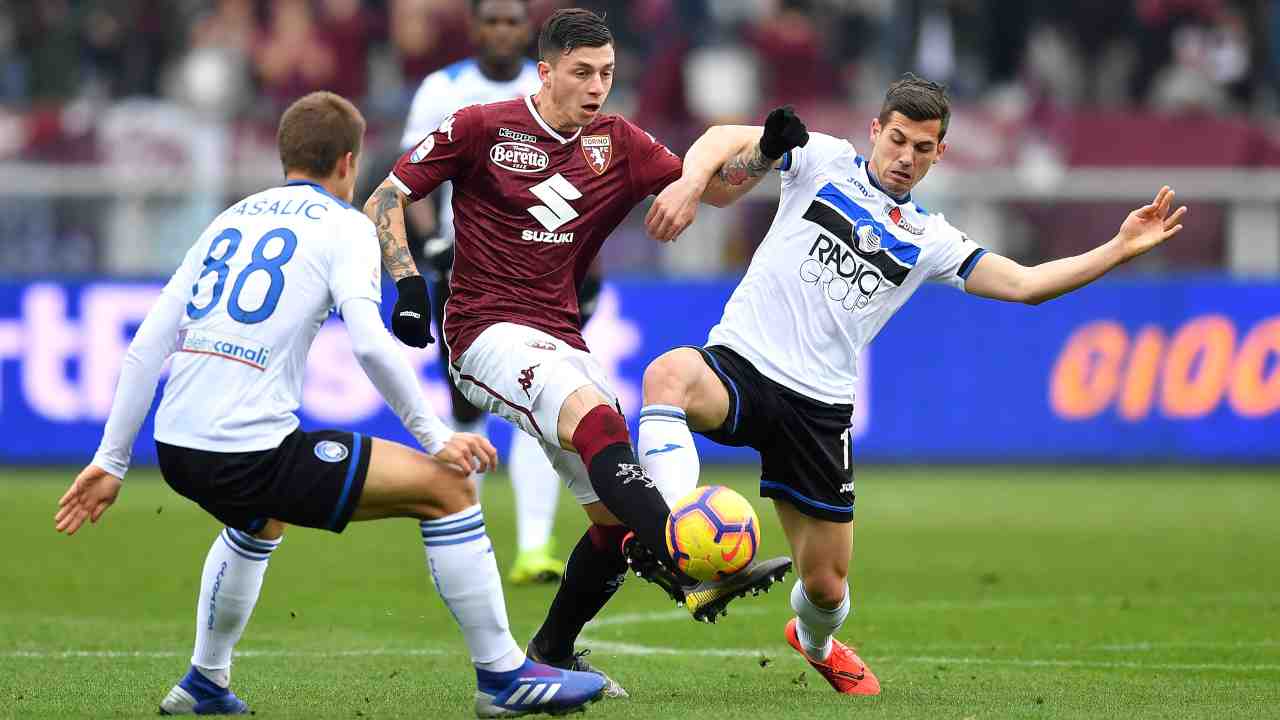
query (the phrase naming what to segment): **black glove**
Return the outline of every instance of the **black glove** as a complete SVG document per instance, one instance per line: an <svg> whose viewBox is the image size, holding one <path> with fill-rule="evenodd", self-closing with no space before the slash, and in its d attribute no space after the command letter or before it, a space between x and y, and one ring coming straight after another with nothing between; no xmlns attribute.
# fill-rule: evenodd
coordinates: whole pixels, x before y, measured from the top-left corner
<svg viewBox="0 0 1280 720"><path fill-rule="evenodd" d="M765 158L776 161L793 148L805 146L810 138L805 126L790 105L772 110L766 120L763 134L759 143L761 151Z"/></svg>
<svg viewBox="0 0 1280 720"><path fill-rule="evenodd" d="M391 321L393 333L407 345L420 348L424 348L435 341L430 328L430 304L427 285L425 279L419 275L404 278L396 282L398 296L393 311Z"/></svg>

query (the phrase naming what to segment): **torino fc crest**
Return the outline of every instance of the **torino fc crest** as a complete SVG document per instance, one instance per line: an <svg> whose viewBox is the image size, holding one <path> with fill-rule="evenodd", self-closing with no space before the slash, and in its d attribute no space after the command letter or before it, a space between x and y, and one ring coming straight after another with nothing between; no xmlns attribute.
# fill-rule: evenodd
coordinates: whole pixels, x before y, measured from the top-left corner
<svg viewBox="0 0 1280 720"><path fill-rule="evenodd" d="M611 160L611 137L607 135L593 135L591 136L583 136L580 141L580 146L590 166L597 175L602 175L607 169Z"/></svg>

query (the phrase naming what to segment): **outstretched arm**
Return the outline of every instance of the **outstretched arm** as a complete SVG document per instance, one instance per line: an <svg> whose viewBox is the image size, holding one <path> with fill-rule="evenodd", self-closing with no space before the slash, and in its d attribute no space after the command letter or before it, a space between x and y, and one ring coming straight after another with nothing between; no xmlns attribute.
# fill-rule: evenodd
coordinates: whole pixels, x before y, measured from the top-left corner
<svg viewBox="0 0 1280 720"><path fill-rule="evenodd" d="M468 470L486 471L497 466L497 452L486 439L477 435L453 432L432 412L423 395L417 377L383 326L377 306L373 300L357 297L342 303L341 312L352 343L353 352L362 368L405 427L428 453Z"/></svg>
<svg viewBox="0 0 1280 720"><path fill-rule="evenodd" d="M151 406L164 362L176 348L177 332L186 303L168 294L161 294L132 340L125 356L112 405L100 445L90 465L85 467L59 502L59 509L55 516L55 530L73 535L86 520L95 523L115 500L129 466L135 438Z"/></svg>
<svg viewBox="0 0 1280 720"><path fill-rule="evenodd" d="M1080 255L1056 260L1031 267L1025 267L1008 258L989 252L980 258L965 283L965 291L984 297L1036 305L1072 291L1092 282L1116 267L1147 252L1180 232L1183 227L1180 223L1186 212L1185 206L1170 214L1175 193L1166 185L1157 194L1152 203L1130 213L1115 237L1106 243Z"/></svg>
<svg viewBox="0 0 1280 720"><path fill-rule="evenodd" d="M767 117L765 127L743 126L715 126L707 130L686 153L680 179L662 191L646 216L646 226L651 236L662 242L672 241L691 224L696 214L698 201L719 207L728 206L754 188L767 173L778 166L787 151L807 143L809 134L803 123L790 107L776 109Z"/></svg>

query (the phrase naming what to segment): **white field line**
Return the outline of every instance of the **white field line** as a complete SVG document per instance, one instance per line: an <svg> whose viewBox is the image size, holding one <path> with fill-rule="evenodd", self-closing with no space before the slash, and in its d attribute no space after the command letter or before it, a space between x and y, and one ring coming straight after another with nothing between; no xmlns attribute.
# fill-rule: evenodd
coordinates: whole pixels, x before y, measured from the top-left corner
<svg viewBox="0 0 1280 720"><path fill-rule="evenodd" d="M587 629L596 629L617 626L627 626L639 624L676 621L691 622L690 613L683 608L674 610L615 614L606 616L588 623ZM762 607L749 607L738 609L734 609L729 613L730 623L733 618L743 616L753 616L771 614L772 610Z"/></svg>
<svg viewBox="0 0 1280 720"><path fill-rule="evenodd" d="M1000 658L925 655L915 656L899 656L887 655L873 658L878 663L943 664L958 665L995 665L1021 667L1075 667L1089 669L1136 669L1190 671L1209 671L1280 672L1280 664L1218 663L1159 663L1108 661ZM581 641L598 650L622 655L659 656L774 658L778 654L776 650L746 649L723 649L711 648L695 649L653 646L592 640L585 639ZM801 660L798 655L787 653L784 657Z"/></svg>
<svg viewBox="0 0 1280 720"><path fill-rule="evenodd" d="M329 658L386 656L391 657L444 656L455 654L450 651L426 648L375 648L339 651L275 650L251 650L235 651L234 656L240 658ZM0 651L0 659L13 658L48 659L105 658L117 659L130 658L163 659L190 657L190 652L167 651L77 650L16 650L12 651Z"/></svg>
<svg viewBox="0 0 1280 720"><path fill-rule="evenodd" d="M1090 669L1140 669L1186 671L1280 671L1280 664L1234 663L1152 663L1136 661L1112 661L1000 658L966 656L905 654L901 655L877 655L874 659L880 663L991 665L1022 667L1074 667ZM779 648L763 649L739 648L680 648L588 639L583 637L581 642L601 651L622 655L743 658L786 657L798 662L801 658L789 652L778 653ZM461 653L435 648L371 648L333 651L283 650L245 650L235 652L237 658L291 658L398 657L446 656ZM187 657L187 652L136 650L64 650L0 650L0 659L145 658L163 659ZM1276 639L1226 643L1202 642L1138 642L1126 644L1084 645L1056 644L1054 648L1078 651L1143 652L1167 648L1235 649L1280 646ZM589 623L588 629L689 620L685 609L670 610L616 614ZM961 649L1013 650L989 643L900 646L900 650ZM757 606L734 610L733 616L769 615L769 610Z"/></svg>
<svg viewBox="0 0 1280 720"><path fill-rule="evenodd" d="M1092 669L1121 669L1232 672L1280 672L1280 664L1236 663L1150 663L1146 662L1002 658L935 655L886 655L873 658L878 663L968 665L983 665L1021 667L1058 667ZM801 658L789 652L779 654L776 649L722 648L680 648L594 640L583 638L582 643L600 651L619 655L646 656L746 658L753 659L783 657L799 662ZM339 651L250 650L237 652L236 657L302 658L393 657L447 656L461 653L425 648L382 648ZM172 651L64 650L57 651L20 650L0 652L0 659L21 659L134 658L159 659L186 658L188 653Z"/></svg>

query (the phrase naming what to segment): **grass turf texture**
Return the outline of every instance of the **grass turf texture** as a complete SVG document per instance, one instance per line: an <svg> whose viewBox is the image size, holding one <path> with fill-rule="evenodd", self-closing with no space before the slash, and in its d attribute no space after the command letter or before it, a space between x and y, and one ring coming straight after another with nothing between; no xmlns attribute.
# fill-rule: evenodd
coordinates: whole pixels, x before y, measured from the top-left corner
<svg viewBox="0 0 1280 720"><path fill-rule="evenodd" d="M1273 470L890 468L864 467L859 474L857 549L852 576L854 613L840 637L856 645L884 684L880 698L839 697L784 644L790 582L766 596L738 600L718 626L698 626L634 576L587 634L592 660L628 687L632 698L592 705L590 715L614 718L932 717L936 718L1195 717L1277 717L1280 710L1280 472ZM218 527L198 508L172 493L153 472L136 471L102 524L65 539L52 532L53 506L73 472L3 470L0 481L7 519L0 529L0 717L141 717L153 715L159 700L188 667L200 566ZM261 717L470 717L474 679L460 634L429 583L416 525L408 520L353 524L344 536L294 528L272 560L263 593L235 664L233 687ZM490 478L484 492L486 518L504 571L514 556L511 492L504 478ZM753 500L762 518L765 554L784 552L781 532L769 504L755 497L752 469L707 469L703 482L729 484ZM505 588L514 634L525 643L546 611L553 589ZM572 546L585 522L563 493L557 535L564 550Z"/></svg>

